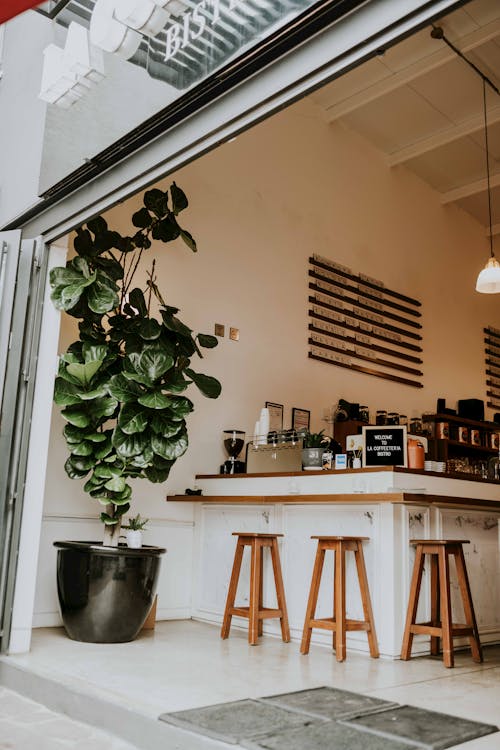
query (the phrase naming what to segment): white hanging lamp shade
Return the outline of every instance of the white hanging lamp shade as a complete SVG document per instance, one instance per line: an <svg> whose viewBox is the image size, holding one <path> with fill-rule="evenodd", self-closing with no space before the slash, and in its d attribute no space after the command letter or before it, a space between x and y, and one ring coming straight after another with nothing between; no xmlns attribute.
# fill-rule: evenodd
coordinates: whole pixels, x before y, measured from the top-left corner
<svg viewBox="0 0 500 750"><path fill-rule="evenodd" d="M148 36L155 36L163 29L167 22L170 14L152 0L120 0L115 9L115 17L128 27Z"/></svg>
<svg viewBox="0 0 500 750"><path fill-rule="evenodd" d="M476 291L482 293L491 294L500 293L500 264L493 255L488 260L483 270L479 273L476 284Z"/></svg>

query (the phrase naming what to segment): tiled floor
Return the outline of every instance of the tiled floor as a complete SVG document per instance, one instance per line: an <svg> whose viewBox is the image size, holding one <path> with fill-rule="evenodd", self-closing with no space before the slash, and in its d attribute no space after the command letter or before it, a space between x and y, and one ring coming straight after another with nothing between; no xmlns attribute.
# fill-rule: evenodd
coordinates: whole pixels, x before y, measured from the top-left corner
<svg viewBox="0 0 500 750"><path fill-rule="evenodd" d="M485 649L485 662L481 665L473 664L468 651L456 654L456 667L451 670L444 668L440 660L423 657L408 662L377 660L350 651L344 663L338 664L330 649L314 645L308 656L300 656L297 643L286 644L266 635L255 648L248 645L245 632L232 629L229 640L221 641L218 627L190 621L158 622L154 632L146 632L130 644L97 645L73 642L59 629L34 630L32 650L28 655L4 657L0 660L0 683L42 702L54 709L113 732L146 750L202 747L189 735L177 734L172 745L158 740L157 718L161 713L327 685L487 723L500 724L500 646ZM500 750L500 735L496 734L461 745L459 750ZM210 747L223 747L215 742Z"/></svg>

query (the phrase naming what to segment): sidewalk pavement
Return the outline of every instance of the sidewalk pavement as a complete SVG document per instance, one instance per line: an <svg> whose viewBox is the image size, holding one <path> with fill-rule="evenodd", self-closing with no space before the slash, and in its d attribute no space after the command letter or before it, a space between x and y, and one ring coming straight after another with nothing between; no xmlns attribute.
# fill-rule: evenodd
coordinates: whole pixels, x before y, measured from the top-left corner
<svg viewBox="0 0 500 750"><path fill-rule="evenodd" d="M120 739L86 724L75 721L62 714L52 711L40 704L28 699L9 689L0 686L0 750L136 750L136 748Z"/></svg>

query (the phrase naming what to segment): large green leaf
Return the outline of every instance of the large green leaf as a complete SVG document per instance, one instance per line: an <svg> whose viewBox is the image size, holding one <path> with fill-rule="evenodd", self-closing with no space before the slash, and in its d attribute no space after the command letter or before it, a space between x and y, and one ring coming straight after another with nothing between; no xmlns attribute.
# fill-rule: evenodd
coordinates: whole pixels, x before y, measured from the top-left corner
<svg viewBox="0 0 500 750"><path fill-rule="evenodd" d="M159 218L163 217L168 211L168 193L155 188L145 192L143 199L145 207L154 213Z"/></svg>
<svg viewBox="0 0 500 750"><path fill-rule="evenodd" d="M154 483L160 483L165 481L169 476L171 465L175 464L173 460L168 467L158 468L156 466L152 466L145 468L144 473L148 480Z"/></svg>
<svg viewBox="0 0 500 750"><path fill-rule="evenodd" d="M88 391L81 391L80 396L83 401L93 400L94 399L104 397L107 395L107 389L105 384L102 385L92 390Z"/></svg>
<svg viewBox="0 0 500 750"><path fill-rule="evenodd" d="M74 406L76 407L68 407L64 409L61 413L64 419L74 426L82 428L87 427L90 423L90 418L88 414L84 408Z"/></svg>
<svg viewBox="0 0 500 750"><path fill-rule="evenodd" d="M122 403L137 401L138 397L144 392L142 388L136 382L129 380L120 373L111 377L107 385L108 393Z"/></svg>
<svg viewBox="0 0 500 750"><path fill-rule="evenodd" d="M168 215L168 216L160 220L153 226L152 233L153 239L168 242L176 239L180 234L180 228L172 215Z"/></svg>
<svg viewBox="0 0 500 750"><path fill-rule="evenodd" d="M71 424L66 424L63 430L64 436L68 444L77 444L81 442L85 439L90 439L89 435L93 434L92 432L88 432L86 429L82 429L78 427Z"/></svg>
<svg viewBox="0 0 500 750"><path fill-rule="evenodd" d="M185 244L194 252L197 252L197 247L196 242L193 237L188 231L181 229L180 231L180 235Z"/></svg>
<svg viewBox="0 0 500 750"><path fill-rule="evenodd" d="M96 273L90 273L88 265L83 258L77 258L68 262L67 267L58 267L51 270L50 275L50 281L52 289L51 297L57 309L67 310L71 309L77 303L86 287L94 283L96 277Z"/></svg>
<svg viewBox="0 0 500 750"><path fill-rule="evenodd" d="M74 241L74 247L76 251L79 255L85 255L93 253L93 243L91 235L89 231L80 227L81 228L77 228L77 235Z"/></svg>
<svg viewBox="0 0 500 750"><path fill-rule="evenodd" d="M148 315L147 306L145 300L142 290L138 288L133 288L130 292L128 296L130 306L136 309L141 317L146 320Z"/></svg>
<svg viewBox="0 0 500 750"><path fill-rule="evenodd" d="M59 406L69 406L81 403L80 394L79 396L80 390L75 384L68 382L59 376L55 381L54 396L54 402Z"/></svg>
<svg viewBox="0 0 500 750"><path fill-rule="evenodd" d="M154 454L152 449L150 445L146 445L144 452L132 458L131 462L135 467L144 468L148 466L152 463L154 458Z"/></svg>
<svg viewBox="0 0 500 750"><path fill-rule="evenodd" d="M172 368L163 381L164 388L171 392L176 394L184 391L192 382L191 380L187 380L184 376L182 372L176 368Z"/></svg>
<svg viewBox="0 0 500 750"><path fill-rule="evenodd" d="M194 372L191 368L186 369L186 373L192 380L203 394L209 398L217 398L221 392L221 385L217 378Z"/></svg>
<svg viewBox="0 0 500 750"><path fill-rule="evenodd" d="M181 419L185 417L193 411L194 407L193 402L189 399L185 397L179 396L171 396L169 406L169 410L177 419Z"/></svg>
<svg viewBox="0 0 500 750"><path fill-rule="evenodd" d="M142 395L137 399L139 404L145 407L152 409L163 409L170 405L170 398L164 394L159 390L150 391Z"/></svg>
<svg viewBox="0 0 500 750"><path fill-rule="evenodd" d="M96 443L101 443L107 440L108 439L108 435L104 432L93 432L85 435L85 439L89 440Z"/></svg>
<svg viewBox="0 0 500 750"><path fill-rule="evenodd" d="M151 422L151 427L154 433L162 437L167 438L173 437L175 435L181 430L184 425L184 420L173 419L169 409L153 415Z"/></svg>
<svg viewBox="0 0 500 750"><path fill-rule="evenodd" d="M126 482L124 478L120 476L115 476L106 482L105 488L113 492L122 493L126 486Z"/></svg>
<svg viewBox="0 0 500 750"><path fill-rule="evenodd" d="M94 312L99 314L103 314L112 310L119 305L119 299L116 290L111 287L103 273L99 273L99 276L89 289L87 296L87 302L90 309Z"/></svg>
<svg viewBox="0 0 500 750"><path fill-rule="evenodd" d="M98 483L102 483L115 476L120 476L123 470L114 466L100 464L100 465L95 466L94 471L92 477L93 481Z"/></svg>
<svg viewBox="0 0 500 750"><path fill-rule="evenodd" d="M98 447L94 449L94 454L97 460L101 460L105 458L110 454L113 449L111 439L105 441L107 442L98 444Z"/></svg>
<svg viewBox="0 0 500 750"><path fill-rule="evenodd" d="M134 371L146 380L150 385L174 365L174 359L170 354L166 353L163 347L157 344L145 345L141 352L132 352L128 355L128 359Z"/></svg>
<svg viewBox="0 0 500 750"><path fill-rule="evenodd" d="M89 385L92 379L102 365L102 360L97 360L88 362L86 364L74 363L67 365L66 370L70 375L78 381L81 385L85 387Z"/></svg>
<svg viewBox="0 0 500 750"><path fill-rule="evenodd" d="M114 413L118 405L118 401L112 397L95 398L93 401L87 402L87 407L89 412L94 419L98 420L104 417L111 417Z"/></svg>
<svg viewBox="0 0 500 750"><path fill-rule="evenodd" d="M118 419L118 424L121 430L128 435L143 432L148 424L149 418L149 414L147 410L138 406L133 403L126 403L121 410Z"/></svg>
<svg viewBox="0 0 500 750"><path fill-rule="evenodd" d="M101 216L97 216L87 222L87 227L90 231L96 235L102 234L102 233L106 232L108 226L106 220Z"/></svg>
<svg viewBox="0 0 500 750"><path fill-rule="evenodd" d="M145 340L153 340L158 339L160 335L162 330L160 324L154 319L145 319L140 326L140 336Z"/></svg>
<svg viewBox="0 0 500 750"><path fill-rule="evenodd" d="M113 444L119 456L125 458L129 458L142 453L148 441L147 436L143 433L136 433L129 435L125 433L118 427L116 427L113 434Z"/></svg>
<svg viewBox="0 0 500 750"><path fill-rule="evenodd" d="M163 308L160 310L162 317L164 326L168 329L176 333L189 339L192 339L192 330L189 328L170 312L168 308Z"/></svg>
<svg viewBox="0 0 500 750"><path fill-rule="evenodd" d="M64 468L69 478L74 479L81 479L85 477L88 473L88 469L79 469L75 466L74 466L72 457L70 456L64 464Z"/></svg>
<svg viewBox="0 0 500 750"><path fill-rule="evenodd" d="M124 270L122 265L117 261L112 258L99 257L95 262L96 266L104 271L109 277L115 281L121 280L124 276ZM112 248L112 236L107 244ZM114 234L109 232L107 236L113 235Z"/></svg>
<svg viewBox="0 0 500 750"><path fill-rule="evenodd" d="M151 447L156 454L167 460L174 460L180 457L186 452L188 445L188 440L187 433L182 430L180 434L171 439L166 439L158 435L153 435L151 438Z"/></svg>
<svg viewBox="0 0 500 750"><path fill-rule="evenodd" d="M82 354L85 363L89 363L98 361L102 363L105 360L109 353L109 349L108 345L104 344L97 344L84 342L82 346Z"/></svg>
<svg viewBox="0 0 500 750"><path fill-rule="evenodd" d="M132 222L135 227L142 228L147 228L151 225L153 218L147 209L143 207L133 214L132 218Z"/></svg>
<svg viewBox="0 0 500 750"><path fill-rule="evenodd" d="M94 450L93 446L90 442L84 441L83 442L75 445L71 445L71 454L77 456L88 456L93 455Z"/></svg>
<svg viewBox="0 0 500 750"><path fill-rule="evenodd" d="M175 182L173 182L170 188L170 192L172 199L173 211L175 215L176 215L181 211L188 207L188 200L185 194L182 189L177 186Z"/></svg>
<svg viewBox="0 0 500 750"><path fill-rule="evenodd" d="M214 336L206 334L199 333L197 337L198 341L202 347L207 348L214 348L219 344L218 339Z"/></svg>

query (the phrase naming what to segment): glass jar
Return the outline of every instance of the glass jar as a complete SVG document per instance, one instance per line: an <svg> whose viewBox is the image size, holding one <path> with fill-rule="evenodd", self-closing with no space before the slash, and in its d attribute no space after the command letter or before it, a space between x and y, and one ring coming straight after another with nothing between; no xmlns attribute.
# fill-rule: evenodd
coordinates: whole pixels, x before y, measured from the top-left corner
<svg viewBox="0 0 500 750"><path fill-rule="evenodd" d="M387 423L387 411L383 410L379 410L377 411L376 412L376 425L386 425Z"/></svg>
<svg viewBox="0 0 500 750"><path fill-rule="evenodd" d="M359 420L364 423L369 423L370 419L369 411L367 406L363 405L360 405L359 410Z"/></svg>
<svg viewBox="0 0 500 750"><path fill-rule="evenodd" d="M488 459L487 472L488 479L500 480L500 457L495 456Z"/></svg>
<svg viewBox="0 0 500 750"><path fill-rule="evenodd" d="M422 434L423 429L422 426L422 421L421 419L417 417L413 417L410 422L410 424L409 429L411 434L418 434L416 435Z"/></svg>
<svg viewBox="0 0 500 750"><path fill-rule="evenodd" d="M390 425L398 425L399 423L399 414L394 412L390 412L387 416L387 424Z"/></svg>
<svg viewBox="0 0 500 750"><path fill-rule="evenodd" d="M401 414L399 416L399 425L402 425L407 427L408 429L408 419L407 415Z"/></svg>

